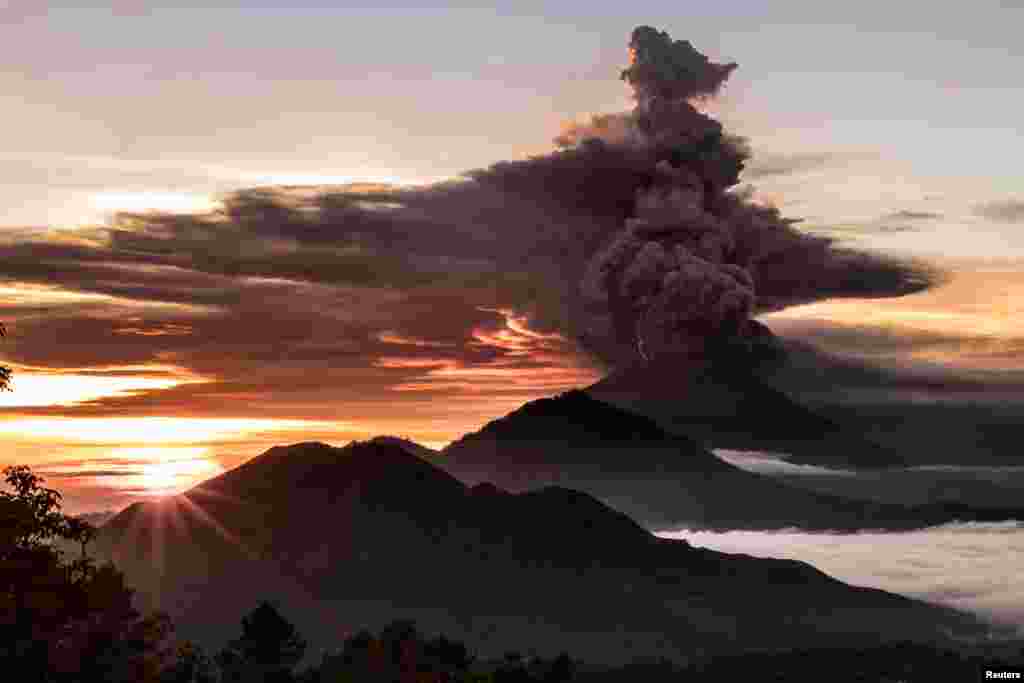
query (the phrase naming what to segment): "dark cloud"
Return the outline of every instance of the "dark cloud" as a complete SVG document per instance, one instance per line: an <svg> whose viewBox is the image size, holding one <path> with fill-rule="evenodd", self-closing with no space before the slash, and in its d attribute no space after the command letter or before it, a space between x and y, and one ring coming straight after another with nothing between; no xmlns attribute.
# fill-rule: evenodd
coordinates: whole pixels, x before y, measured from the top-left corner
<svg viewBox="0 0 1024 683"><path fill-rule="evenodd" d="M978 205L974 207L974 214L993 221L1008 223L1019 223L1024 222L1024 200L1008 199L1009 200L994 201Z"/></svg>
<svg viewBox="0 0 1024 683"><path fill-rule="evenodd" d="M21 367L59 369L80 374L85 367L95 376L160 374L141 369L153 364L175 368L168 376L197 376L209 381L169 389L106 397L78 405L17 409L21 414L98 416L162 414L189 417L196 415L338 419L337 405L394 417L396 401L403 406L401 418L416 412L410 404L443 391L443 378L451 376L502 392L494 371L562 371L560 389L584 379L573 344L565 340L520 338L508 329L509 317L499 312L510 305L487 279L480 284L374 287L261 277L215 275L178 266L152 269L153 279L134 279L132 270L110 264L133 255L104 246L104 259L72 249L66 269L57 250L48 251L46 263L22 264L17 281L43 284L58 280L66 290L107 295L98 299L22 301L0 305L0 318L11 321L11 334L5 345L5 358ZM534 396L538 388L505 381L505 390L522 398ZM399 395L394 390L420 382L429 386ZM400 357L406 364L380 365L381 359ZM512 342L524 344L531 354L524 355ZM446 411L435 405L434 415Z"/></svg>

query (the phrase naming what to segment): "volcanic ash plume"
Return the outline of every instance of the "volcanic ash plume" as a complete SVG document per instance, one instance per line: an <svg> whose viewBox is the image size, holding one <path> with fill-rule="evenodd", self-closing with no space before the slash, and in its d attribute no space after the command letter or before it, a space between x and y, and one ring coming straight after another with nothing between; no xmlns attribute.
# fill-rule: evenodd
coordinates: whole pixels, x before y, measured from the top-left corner
<svg viewBox="0 0 1024 683"><path fill-rule="evenodd" d="M639 352L644 356L668 350L682 351L719 334L741 335L755 305L754 279L737 257L736 241L729 224L706 210L703 183L695 174L662 161L657 165L657 179L653 185L637 193L636 217L626 221L626 230L590 262L584 288L593 298L605 301L624 332L636 337Z"/></svg>
<svg viewBox="0 0 1024 683"><path fill-rule="evenodd" d="M594 138L610 145L632 145L644 150L651 163L650 182L635 190L634 215L625 221L624 229L590 260L581 287L592 309L607 308L618 345L632 344L644 358L663 352L698 350L722 339L741 339L753 333L750 317L756 312L780 307L807 297L816 298L848 276L849 258L827 240L802 234L773 209L757 206L741 193L726 192L737 184L747 151L743 141L726 135L720 123L698 110L694 104L717 93L736 65L712 63L687 41L672 41L668 35L646 26L635 29L630 45L631 63L621 76L633 88L636 106L630 115L595 117L591 124L572 127L555 141L562 146L585 145ZM781 273L787 257L798 278ZM758 301L759 286L769 290L766 299Z"/></svg>

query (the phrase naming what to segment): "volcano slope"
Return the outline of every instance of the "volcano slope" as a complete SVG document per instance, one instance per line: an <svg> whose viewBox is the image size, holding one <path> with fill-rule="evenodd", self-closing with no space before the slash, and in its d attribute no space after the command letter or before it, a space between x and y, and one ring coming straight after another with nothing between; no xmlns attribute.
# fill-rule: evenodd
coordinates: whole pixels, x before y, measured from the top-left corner
<svg viewBox="0 0 1024 683"><path fill-rule="evenodd" d="M911 506L852 499L812 491L777 481L771 476L745 471L720 460L694 439L665 431L653 420L596 399L587 392L573 390L556 397L534 401L447 446L435 460L443 469L470 485L488 481L516 493L553 485L585 491L650 528L733 529L764 530L797 527L809 530L912 529L959 520L996 521L1022 513L1018 510L982 510L960 505L930 504Z"/></svg>
<svg viewBox="0 0 1024 683"><path fill-rule="evenodd" d="M780 379L791 375L790 367L796 367L792 350L766 330L765 337L752 351L725 344L723 350L714 354L665 354L650 361L640 361L615 370L585 390L590 396L652 419L669 432L693 437L712 448L777 452L787 454L791 462L837 468L880 469L906 466L906 459L898 449L886 448L873 439L866 438L861 424L847 424L840 415L827 417L796 400L786 388L792 383ZM827 382L827 374L819 383Z"/></svg>

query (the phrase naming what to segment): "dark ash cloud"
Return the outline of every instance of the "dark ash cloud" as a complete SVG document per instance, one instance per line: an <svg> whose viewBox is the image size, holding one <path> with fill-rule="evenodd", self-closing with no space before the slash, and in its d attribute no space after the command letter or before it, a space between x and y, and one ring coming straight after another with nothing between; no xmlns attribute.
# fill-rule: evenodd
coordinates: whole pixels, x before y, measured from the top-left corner
<svg viewBox="0 0 1024 683"><path fill-rule="evenodd" d="M725 132L721 124L694 107L696 101L714 95L737 65L712 63L685 41L672 41L668 35L646 26L632 32L630 66L621 75L633 88L637 106L627 114L597 116L589 123L574 125L557 139L561 152L523 162L505 163L470 175L477 181L539 201L554 202L580 216L589 213L596 230L583 225L585 266L574 335L608 364L627 362L639 355L704 347L720 337L746 336L750 315L829 297L854 296L889 296L918 291L931 285L933 274L911 264L838 247L829 238L803 233L775 209L754 204L747 193L734 191L750 152L746 142ZM562 268L567 276L577 268Z"/></svg>

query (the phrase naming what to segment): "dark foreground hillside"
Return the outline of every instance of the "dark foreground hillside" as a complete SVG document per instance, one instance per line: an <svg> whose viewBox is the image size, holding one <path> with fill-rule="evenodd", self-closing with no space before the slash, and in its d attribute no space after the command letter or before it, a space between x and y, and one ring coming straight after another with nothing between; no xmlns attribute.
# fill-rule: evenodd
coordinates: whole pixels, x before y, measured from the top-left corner
<svg viewBox="0 0 1024 683"><path fill-rule="evenodd" d="M786 681L792 683L810 683L825 680L836 683L926 683L941 681L972 683L985 680L985 672L1020 672L1024 667L1024 658L1006 652L995 655L978 652L959 652L904 642L898 642L865 649L856 648L798 649L776 652L713 657L684 667L676 667L667 662L637 662L625 667L609 670L581 670L573 680L597 683L625 683L629 681L712 683L718 681Z"/></svg>
<svg viewBox="0 0 1024 683"><path fill-rule="evenodd" d="M462 640L483 656L498 655L512 642L527 652L552 655L565 650L597 664L623 664L641 657L662 657L683 664L696 654L732 653L760 649L866 646L896 640L942 643L952 634L977 635L986 629L967 615L879 591L850 587L800 562L723 554L656 537L587 494L555 486L513 496L487 483L471 488L395 444L354 443L342 449L308 443L274 449L183 494L162 502L132 505L104 526L96 543L100 556L112 558L139 590L143 605L168 609L182 635L205 642L224 642L257 595L278 601L309 639L314 652L363 627L376 628L398 615L416 620L424 629Z"/></svg>
<svg viewBox="0 0 1024 683"><path fill-rule="evenodd" d="M335 683L339 681L433 683L626 683L641 681L647 683L737 681L744 680L806 682L825 680L841 683L895 681L909 682L997 680L985 677L985 672L1008 674L1019 672L1024 661L1019 652L1019 642L1014 646L975 646L956 651L907 642L898 642L866 648L795 648L782 651L693 657L685 666L665 659L637 659L621 666L603 667L565 653L549 658L528 655L512 647L500 658L480 659L465 644L442 635L432 636L421 633L413 622L397 620L376 633L362 630L287 681L302 683ZM254 638L256 629L249 628L251 641L264 641L262 651L282 651L273 638ZM270 629L263 629L264 636L271 636Z"/></svg>

